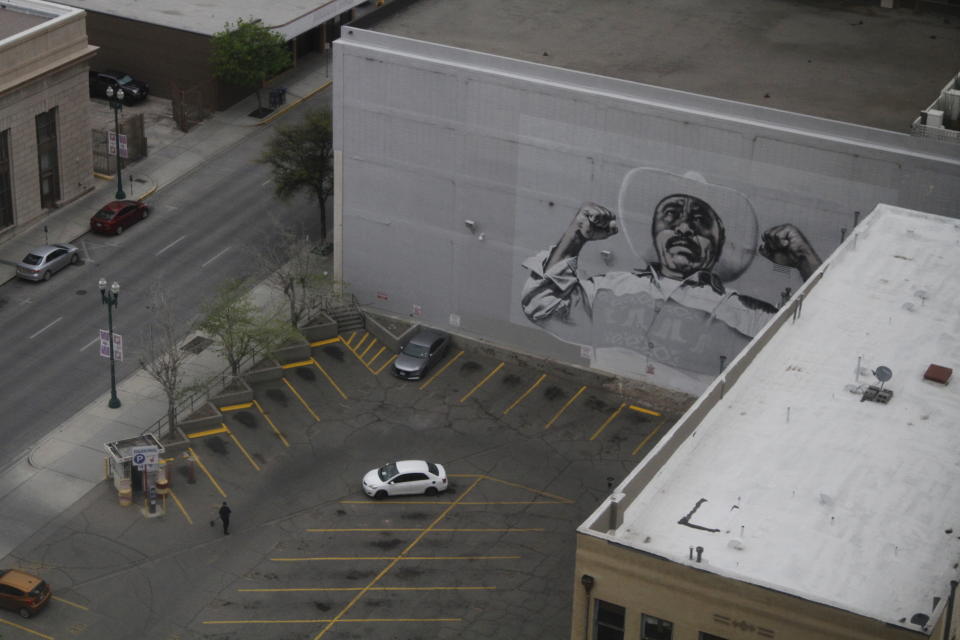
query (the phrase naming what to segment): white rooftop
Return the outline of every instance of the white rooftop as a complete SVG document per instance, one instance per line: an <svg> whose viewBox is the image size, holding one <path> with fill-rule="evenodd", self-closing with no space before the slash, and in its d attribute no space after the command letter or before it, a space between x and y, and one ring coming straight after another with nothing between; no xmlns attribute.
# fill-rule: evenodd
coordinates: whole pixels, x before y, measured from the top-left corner
<svg viewBox="0 0 960 640"><path fill-rule="evenodd" d="M193 0L164 0L160 2L145 2L141 0L62 0L63 4L89 11L206 35L211 35L223 31L227 23L232 23L240 19L260 18L263 24L283 34L289 39L361 3L364 0L273 0L267 3L260 0L211 0L200 2Z"/></svg>
<svg viewBox="0 0 960 640"><path fill-rule="evenodd" d="M930 628L942 612L960 553L960 343L960 221L882 205L867 218L825 264L823 278L808 294L796 323L788 319L686 441L626 507L622 526L608 533L589 529L602 507L579 530L672 560L922 632L922 625L910 623L915 613L930 616ZM883 364L894 373L884 387L895 392L888 405L862 401L853 386L879 384L871 372ZM922 379L931 362L959 370L947 386ZM704 547L702 564L690 560L690 547ZM690 513L689 526L677 522Z"/></svg>

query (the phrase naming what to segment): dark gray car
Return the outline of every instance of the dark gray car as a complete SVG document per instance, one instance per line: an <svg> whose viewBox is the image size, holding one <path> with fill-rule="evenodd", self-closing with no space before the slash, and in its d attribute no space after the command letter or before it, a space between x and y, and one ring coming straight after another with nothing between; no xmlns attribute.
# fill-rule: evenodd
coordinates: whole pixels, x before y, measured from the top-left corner
<svg viewBox="0 0 960 640"><path fill-rule="evenodd" d="M393 371L397 377L412 380L421 379L433 365L443 358L450 345L450 336L443 332L432 329L421 329L407 342L394 362Z"/></svg>

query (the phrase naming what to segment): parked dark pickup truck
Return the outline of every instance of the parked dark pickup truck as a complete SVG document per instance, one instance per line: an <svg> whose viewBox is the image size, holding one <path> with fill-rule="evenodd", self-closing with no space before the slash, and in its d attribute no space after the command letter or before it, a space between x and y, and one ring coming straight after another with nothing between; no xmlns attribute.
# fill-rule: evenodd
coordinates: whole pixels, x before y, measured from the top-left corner
<svg viewBox="0 0 960 640"><path fill-rule="evenodd" d="M124 72L111 70L97 71L90 70L89 75L89 89L91 97L106 98L106 89L111 86L122 89L124 93L123 101L126 105L131 105L146 98L149 93L149 87L147 83L136 80Z"/></svg>

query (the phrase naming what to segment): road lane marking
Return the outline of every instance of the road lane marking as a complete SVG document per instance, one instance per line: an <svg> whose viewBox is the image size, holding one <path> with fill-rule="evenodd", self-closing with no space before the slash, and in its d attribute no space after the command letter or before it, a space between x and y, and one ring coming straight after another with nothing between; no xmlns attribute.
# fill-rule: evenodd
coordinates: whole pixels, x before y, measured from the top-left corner
<svg viewBox="0 0 960 640"><path fill-rule="evenodd" d="M188 523L192 525L193 523L192 519L179 499L176 495L172 488L168 488L171 496L183 515L187 519Z"/></svg>
<svg viewBox="0 0 960 640"><path fill-rule="evenodd" d="M611 422L619 415L622 410L626 405L626 403L621 403L619 407L609 416L589 439L591 441L595 440L603 431L608 425Z"/></svg>
<svg viewBox="0 0 960 640"><path fill-rule="evenodd" d="M320 532L324 533L343 532L415 532L424 531L424 528L333 528L329 529L315 528L307 528L306 532ZM435 528L431 531L438 532L544 532L545 528Z"/></svg>
<svg viewBox="0 0 960 640"><path fill-rule="evenodd" d="M89 611L88 607L79 604L63 598L58 596L51 596L53 599L63 603L85 611Z"/></svg>
<svg viewBox="0 0 960 640"><path fill-rule="evenodd" d="M226 426L223 422L221 425L228 434L229 436L254 468L255 470L260 471L260 468L250 455L246 449L235 436Z"/></svg>
<svg viewBox="0 0 960 640"><path fill-rule="evenodd" d="M245 402L237 404L219 407L220 412L226 412L244 409L249 408L253 406L253 402Z"/></svg>
<svg viewBox="0 0 960 640"><path fill-rule="evenodd" d="M640 442L640 443L633 451L630 455L636 455L650 439L656 435L664 423L666 418L663 418L654 430Z"/></svg>
<svg viewBox="0 0 960 640"><path fill-rule="evenodd" d="M301 619L279 620L219 620L203 621L202 624L216 625L237 624L313 624L326 623L331 624L334 622L342 623L401 622L414 622L418 623L427 622L461 622L463 618L358 618L356 619L350 618L332 619ZM50 636L42 636L51 640L54 640Z"/></svg>
<svg viewBox="0 0 960 640"><path fill-rule="evenodd" d="M274 562L302 562L325 561L379 561L388 560L395 564L397 561L406 560L422 561L443 560L506 560L519 559L523 556L517 555L487 556L401 556L348 556L294 557L287 557L269 558ZM428 533L430 529L424 529L422 533Z"/></svg>
<svg viewBox="0 0 960 640"><path fill-rule="evenodd" d="M100 340L99 338L95 338L90 342L80 349L80 351L82 351L86 349L90 346L99 342Z"/></svg>
<svg viewBox="0 0 960 640"><path fill-rule="evenodd" d="M188 447L188 450L192 458L195 462L206 475L222 497L226 498L226 494L200 459L192 447Z"/></svg>
<svg viewBox="0 0 960 640"><path fill-rule="evenodd" d="M505 364L504 362L500 362L495 369L494 369L481 380L477 385L461 398L459 402L462 403L466 400L477 390L502 368Z"/></svg>
<svg viewBox="0 0 960 640"><path fill-rule="evenodd" d="M189 439L195 439L227 432L228 431L225 426L221 423L221 427L219 427L199 432L195 432L186 434Z"/></svg>
<svg viewBox="0 0 960 640"><path fill-rule="evenodd" d="M174 246L181 241L186 238L186 235L183 235L157 252L155 255L158 256Z"/></svg>
<svg viewBox="0 0 960 640"><path fill-rule="evenodd" d="M384 369L395 361L398 356L395 354L385 362L380 368L375 371L370 370L376 375L379 375Z"/></svg>
<svg viewBox="0 0 960 640"><path fill-rule="evenodd" d="M55 639L51 636L35 631L27 627L0 618L0 624L5 624L10 626L21 630L48 640L53 640Z"/></svg>
<svg viewBox="0 0 960 640"><path fill-rule="evenodd" d="M51 327L59 322L63 318L61 316L30 336L30 340L39 335Z"/></svg>
<svg viewBox="0 0 960 640"><path fill-rule="evenodd" d="M364 587L301 587L299 588L237 588L238 592L261 592L272 593L277 592L281 593L288 592L330 592L359 591ZM433 587L371 587L368 591L429 591L452 590L497 590L496 586L435 586Z"/></svg>
<svg viewBox="0 0 960 640"><path fill-rule="evenodd" d="M321 422L318 416L291 384L285 377L281 378L286 385L308 411L312 415L316 422Z"/></svg>
<svg viewBox="0 0 960 640"><path fill-rule="evenodd" d="M559 417L563 413L582 393L587 387L584 385L578 390L575 395L569 399L561 408L550 420L545 426L544 429L548 429Z"/></svg>
<svg viewBox="0 0 960 640"><path fill-rule="evenodd" d="M505 415L511 411L514 408L533 391L536 387L540 385L542 381L546 378L547 374L542 374L539 379L535 382L516 400L508 407L503 411L503 415Z"/></svg>
<svg viewBox="0 0 960 640"><path fill-rule="evenodd" d="M348 399L348 397L341 389L332 378L326 371L319 363L316 359L312 358L311 359L313 363L323 374L327 380L335 389L340 395L344 400Z"/></svg>
<svg viewBox="0 0 960 640"><path fill-rule="evenodd" d="M630 405L629 408L630 410L638 412L643 413L657 417L661 417L662 414L659 412L641 407L634 405Z"/></svg>
<svg viewBox="0 0 960 640"><path fill-rule="evenodd" d="M212 257L200 266L202 269L228 251L232 248L228 246Z"/></svg>
<svg viewBox="0 0 960 640"><path fill-rule="evenodd" d="M426 529L422 532L408 545L402 550L400 554L385 567L364 587L362 591L358 592L318 634L314 636L313 640L319 640L338 622L342 620L353 606L390 571L397 563L400 557L404 556L414 548L432 528L436 527L443 519L475 489L482 478L476 478L474 482L435 518Z"/></svg>
<svg viewBox="0 0 960 640"><path fill-rule="evenodd" d="M457 355L446 363L431 377L420 386L419 389L422 390L428 386L442 373L451 365L464 354L464 351L460 351Z"/></svg>
<svg viewBox="0 0 960 640"><path fill-rule="evenodd" d="M284 446L289 448L289 443L283 434L275 425L272 420L257 400L253 400L253 403L281 441Z"/></svg>

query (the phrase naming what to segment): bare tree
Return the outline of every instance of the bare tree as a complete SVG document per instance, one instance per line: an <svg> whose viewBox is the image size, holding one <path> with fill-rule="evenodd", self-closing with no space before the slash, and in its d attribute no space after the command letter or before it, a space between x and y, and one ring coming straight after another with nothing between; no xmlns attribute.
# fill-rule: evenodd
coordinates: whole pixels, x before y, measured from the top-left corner
<svg viewBox="0 0 960 640"><path fill-rule="evenodd" d="M151 320L143 329L142 341L143 347L139 360L140 365L162 388L167 399L168 437L174 437L177 418L177 403L189 390L185 388L183 366L190 353L180 348L177 322L172 308L162 287L157 285L151 293Z"/></svg>
<svg viewBox="0 0 960 640"><path fill-rule="evenodd" d="M255 248L253 254L263 270L268 273L267 281L270 286L283 293L286 300L289 320L292 327L299 327L304 322L311 319L315 313L323 308L325 299L331 290L332 279L324 268L324 258L317 253L317 246L303 228L284 227L279 221L275 220L275 224L278 230L278 240L274 243L266 243Z"/></svg>

